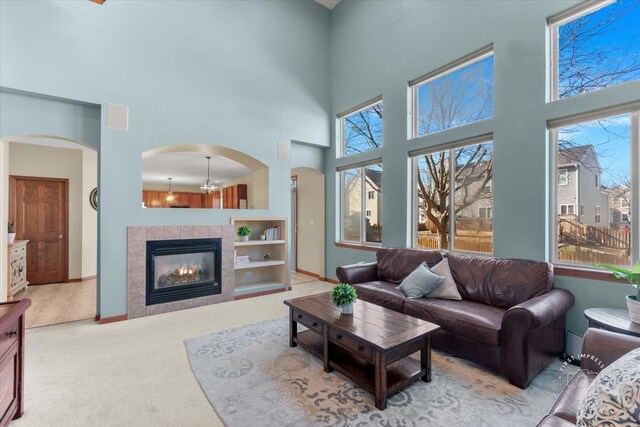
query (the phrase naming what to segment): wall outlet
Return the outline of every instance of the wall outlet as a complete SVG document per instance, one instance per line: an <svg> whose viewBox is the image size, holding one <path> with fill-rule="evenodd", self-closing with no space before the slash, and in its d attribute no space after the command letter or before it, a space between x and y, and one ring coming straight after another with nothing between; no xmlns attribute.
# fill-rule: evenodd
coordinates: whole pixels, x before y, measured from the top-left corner
<svg viewBox="0 0 640 427"><path fill-rule="evenodd" d="M249 278L253 276L253 272L249 271L247 272L245 272L244 275L245 278Z"/></svg>

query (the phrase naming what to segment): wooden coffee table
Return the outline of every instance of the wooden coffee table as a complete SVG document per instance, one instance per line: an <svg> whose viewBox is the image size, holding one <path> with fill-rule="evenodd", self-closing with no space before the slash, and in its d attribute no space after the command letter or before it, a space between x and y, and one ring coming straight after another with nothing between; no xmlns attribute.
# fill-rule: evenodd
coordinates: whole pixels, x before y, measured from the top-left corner
<svg viewBox="0 0 640 427"><path fill-rule="evenodd" d="M439 326L362 300L356 301L353 315L344 315L331 303L329 292L283 301L290 308L290 346L294 348L297 344L324 361L324 370L329 373L334 369L375 395L375 406L382 410L386 408L388 397L420 378L426 382L431 382L431 357L430 334L439 329ZM298 322L309 329L298 333L297 327ZM408 356L420 350L420 361Z"/></svg>

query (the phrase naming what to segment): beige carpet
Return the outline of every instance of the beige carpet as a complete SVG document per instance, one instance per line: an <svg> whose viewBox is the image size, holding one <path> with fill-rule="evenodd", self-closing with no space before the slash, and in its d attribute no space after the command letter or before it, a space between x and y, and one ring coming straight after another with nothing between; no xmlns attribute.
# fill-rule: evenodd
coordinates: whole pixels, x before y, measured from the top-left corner
<svg viewBox="0 0 640 427"><path fill-rule="evenodd" d="M190 368L183 340L214 332L287 315L287 307L281 302L285 299L329 290L332 286L324 281L295 285L291 292L275 294L105 325L97 325L90 320L27 330L26 354L25 415L10 426L218 426L222 424L198 384Z"/></svg>

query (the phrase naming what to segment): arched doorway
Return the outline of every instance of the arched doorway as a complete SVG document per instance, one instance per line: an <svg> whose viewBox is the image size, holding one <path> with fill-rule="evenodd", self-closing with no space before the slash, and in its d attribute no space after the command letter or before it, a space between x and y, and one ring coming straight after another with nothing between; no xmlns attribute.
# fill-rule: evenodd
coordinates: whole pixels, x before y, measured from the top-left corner
<svg viewBox="0 0 640 427"><path fill-rule="evenodd" d="M25 135L2 138L0 181L2 185L1 216L14 225L15 239L5 256L9 262L9 282L3 297L7 300L30 298L33 304L27 319L27 328L94 318L97 311L97 271L98 217L96 201L98 174L98 154L95 148L70 139L53 135Z"/></svg>

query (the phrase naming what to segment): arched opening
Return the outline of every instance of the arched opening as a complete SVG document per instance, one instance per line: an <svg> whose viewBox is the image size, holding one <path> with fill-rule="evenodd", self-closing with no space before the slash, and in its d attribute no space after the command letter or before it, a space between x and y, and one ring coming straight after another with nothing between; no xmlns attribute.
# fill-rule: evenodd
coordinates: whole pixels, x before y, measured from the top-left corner
<svg viewBox="0 0 640 427"><path fill-rule="evenodd" d="M322 171L308 167L298 167L291 170L292 183L291 188L291 256L292 284L298 284L324 278L324 264L325 184L325 177Z"/></svg>
<svg viewBox="0 0 640 427"><path fill-rule="evenodd" d="M142 153L142 207L147 208L187 208L210 209L268 209L269 193L269 175L267 165L244 153L226 147L202 144L184 144L158 148Z"/></svg>
<svg viewBox="0 0 640 427"><path fill-rule="evenodd" d="M0 139L1 163L0 181L2 189L0 215L6 223L13 224L13 234L8 234L2 248L9 248L6 254L8 269L9 285L1 297L7 300L30 298L33 305L27 318L27 328L94 318L97 311L97 269L98 223L97 200L98 174L98 153L95 148L81 142L53 135L22 135Z"/></svg>

